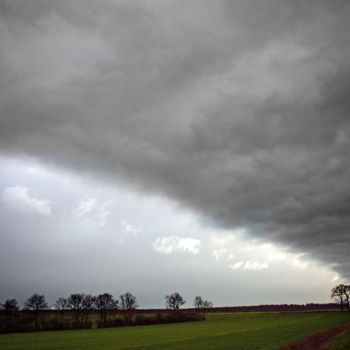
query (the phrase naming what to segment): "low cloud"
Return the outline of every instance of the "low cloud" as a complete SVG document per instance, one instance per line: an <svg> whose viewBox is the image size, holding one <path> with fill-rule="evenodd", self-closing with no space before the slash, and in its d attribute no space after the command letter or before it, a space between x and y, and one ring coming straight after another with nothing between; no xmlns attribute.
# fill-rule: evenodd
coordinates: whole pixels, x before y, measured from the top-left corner
<svg viewBox="0 0 350 350"><path fill-rule="evenodd" d="M101 179L122 181L137 189L163 195L201 214L207 223L230 231L244 227L248 235L269 240L308 254L336 268L343 276L350 277L349 246L350 111L349 94L350 78L349 1L312 1L186 1L186 5L179 7L176 1L83 1L35 1L19 0L0 2L0 39L6 49L0 51L0 150L5 155L25 155ZM24 199L42 213L50 213L45 204ZM166 251L175 249L163 242Z"/></svg>
<svg viewBox="0 0 350 350"><path fill-rule="evenodd" d="M191 254L195 255L199 254L201 244L200 240L192 238L183 238L175 236L171 236L169 237L160 237L156 239L153 243L153 247L156 252L164 254L169 254L178 252Z"/></svg>
<svg viewBox="0 0 350 350"><path fill-rule="evenodd" d="M122 221L121 225L124 232L129 233L135 235L137 235L141 233L143 231L138 227L126 221Z"/></svg>
<svg viewBox="0 0 350 350"><path fill-rule="evenodd" d="M77 217L83 219L91 220L101 227L105 227L108 222L109 217L111 212L109 208L113 201L106 201L103 205L99 205L96 198L88 197L81 200L73 211L73 214Z"/></svg>
<svg viewBox="0 0 350 350"><path fill-rule="evenodd" d="M266 269L270 266L266 263L262 263L255 261L250 260L246 261L240 261L233 264L230 264L228 267L233 270L243 269L244 270L261 270Z"/></svg>
<svg viewBox="0 0 350 350"><path fill-rule="evenodd" d="M95 210L96 204L96 199L94 198L85 198L80 201L75 210L75 214L76 213L78 217L83 217L89 214Z"/></svg>
<svg viewBox="0 0 350 350"><path fill-rule="evenodd" d="M108 222L109 217L111 213L110 209L108 208L112 205L112 201L108 201L102 205L99 209L97 214L97 218L100 227L105 227Z"/></svg>
<svg viewBox="0 0 350 350"><path fill-rule="evenodd" d="M221 249L216 249L212 252L212 256L213 256L215 260L219 260L227 251L226 247Z"/></svg>
<svg viewBox="0 0 350 350"><path fill-rule="evenodd" d="M10 209L17 210L22 212L35 213L46 216L49 216L51 213L51 201L47 199L39 199L32 196L31 197L29 188L22 186L15 186L11 187L7 187L3 190L2 195L2 201L4 205Z"/></svg>

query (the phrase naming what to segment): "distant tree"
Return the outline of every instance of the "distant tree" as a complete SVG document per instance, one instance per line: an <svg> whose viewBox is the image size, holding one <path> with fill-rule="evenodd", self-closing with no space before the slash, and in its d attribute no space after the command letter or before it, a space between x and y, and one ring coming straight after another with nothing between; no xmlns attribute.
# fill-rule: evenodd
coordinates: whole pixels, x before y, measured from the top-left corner
<svg viewBox="0 0 350 350"><path fill-rule="evenodd" d="M194 307L198 309L202 307L203 305L203 300L201 296L196 296L193 303Z"/></svg>
<svg viewBox="0 0 350 350"><path fill-rule="evenodd" d="M30 310L37 311L48 308L48 305L45 299L45 295L33 294L30 298L29 297L25 303L25 309Z"/></svg>
<svg viewBox="0 0 350 350"><path fill-rule="evenodd" d="M348 310L349 312L349 293L350 289L349 286L345 286L344 284L341 284L334 287L331 292L331 298L339 298L342 313L344 310L344 302L346 302Z"/></svg>
<svg viewBox="0 0 350 350"><path fill-rule="evenodd" d="M120 295L121 307L125 312L124 313L124 319L127 325L132 323L132 314L134 310L138 307L136 300L136 297L131 294L132 293L127 292L124 294Z"/></svg>
<svg viewBox="0 0 350 350"><path fill-rule="evenodd" d="M83 307L84 294L82 293L74 293L70 295L68 299L68 308L72 310L74 314L74 320L76 325L80 324L80 317Z"/></svg>
<svg viewBox="0 0 350 350"><path fill-rule="evenodd" d="M100 314L101 321L105 327L107 326L108 316L108 315L111 311L112 310L118 307L118 300L114 300L113 295L108 293L104 293L97 296L95 300L95 306L98 310Z"/></svg>
<svg viewBox="0 0 350 350"><path fill-rule="evenodd" d="M209 309L207 308L212 308L214 304L213 303L213 302L205 300L203 302L203 308Z"/></svg>
<svg viewBox="0 0 350 350"><path fill-rule="evenodd" d="M1 306L5 311L6 315L8 318L14 316L17 312L19 309L19 307L16 299L7 299L4 304L1 305Z"/></svg>
<svg viewBox="0 0 350 350"><path fill-rule="evenodd" d="M87 294L89 295L85 295L82 301L82 309L86 310L90 310L94 308L95 303L95 299L96 297L91 296L93 295Z"/></svg>
<svg viewBox="0 0 350 350"><path fill-rule="evenodd" d="M196 296L193 303L194 307L198 309L205 308L205 309L214 307L213 306L213 303L211 301L203 300L202 297L198 296Z"/></svg>
<svg viewBox="0 0 350 350"><path fill-rule="evenodd" d="M55 308L58 310L63 311L61 310L66 310L68 307L68 300L65 298L61 297L58 299L57 300L55 304Z"/></svg>
<svg viewBox="0 0 350 350"><path fill-rule="evenodd" d="M165 297L166 301L166 307L170 309L177 310L183 305L185 304L185 301L181 295L177 292L174 293Z"/></svg>
<svg viewBox="0 0 350 350"><path fill-rule="evenodd" d="M132 293L127 292L124 294L120 295L121 304L121 308L128 311L133 310L138 307L138 305L136 301L136 297L131 294Z"/></svg>
<svg viewBox="0 0 350 350"><path fill-rule="evenodd" d="M97 298L90 295L85 295L82 301L82 314L83 322L86 326L88 323L89 316L91 312L95 305L95 299Z"/></svg>
<svg viewBox="0 0 350 350"><path fill-rule="evenodd" d="M348 312L350 312L349 298L350 294L350 285L344 285L344 291L345 299L347 306Z"/></svg>
<svg viewBox="0 0 350 350"><path fill-rule="evenodd" d="M68 307L73 310L78 310L82 309L82 306L84 298L85 295L82 293L74 293L70 295L68 299Z"/></svg>
<svg viewBox="0 0 350 350"><path fill-rule="evenodd" d="M56 301L55 305L56 309L60 311L61 317L61 322L63 322L64 317L64 313L65 311L68 307L68 300L65 298L61 297Z"/></svg>
<svg viewBox="0 0 350 350"><path fill-rule="evenodd" d="M30 310L34 311L34 323L36 329L37 327L37 323L38 317L40 310L47 309L48 305L45 299L45 295L34 294L29 298L28 298L24 305L25 310Z"/></svg>

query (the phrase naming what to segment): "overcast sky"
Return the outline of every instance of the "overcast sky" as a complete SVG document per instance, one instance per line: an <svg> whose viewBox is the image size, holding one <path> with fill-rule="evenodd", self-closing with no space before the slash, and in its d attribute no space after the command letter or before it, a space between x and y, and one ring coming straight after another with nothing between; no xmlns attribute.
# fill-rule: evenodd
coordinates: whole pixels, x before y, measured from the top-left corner
<svg viewBox="0 0 350 350"><path fill-rule="evenodd" d="M350 3L344 0L313 1L281 0L200 1L34 0L0 0L0 281L0 301L14 296L21 302L34 292L45 293L50 303L73 292L120 294L128 290L136 295L141 307L163 307L165 295L178 290L183 295L189 308L196 294L213 301L216 306L271 303L328 302L331 288L337 283L349 281L350 173L350 98Z"/></svg>

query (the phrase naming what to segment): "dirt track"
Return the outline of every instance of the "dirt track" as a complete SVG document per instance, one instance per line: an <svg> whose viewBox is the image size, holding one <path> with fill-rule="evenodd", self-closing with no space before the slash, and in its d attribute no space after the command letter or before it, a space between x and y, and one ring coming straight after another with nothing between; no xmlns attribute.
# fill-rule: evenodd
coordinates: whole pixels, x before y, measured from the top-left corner
<svg viewBox="0 0 350 350"><path fill-rule="evenodd" d="M330 339L334 337L348 328L350 328L350 323L340 327L334 328L321 332L320 332L299 340L291 344L279 349L280 350L327 350L327 347L325 345Z"/></svg>

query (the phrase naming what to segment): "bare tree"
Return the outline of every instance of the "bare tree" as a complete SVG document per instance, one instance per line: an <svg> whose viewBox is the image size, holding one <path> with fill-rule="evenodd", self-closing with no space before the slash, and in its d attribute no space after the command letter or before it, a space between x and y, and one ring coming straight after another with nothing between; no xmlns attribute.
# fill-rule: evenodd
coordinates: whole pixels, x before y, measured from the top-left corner
<svg viewBox="0 0 350 350"><path fill-rule="evenodd" d="M4 304L1 304L1 306L5 311L7 318L13 317L15 315L19 309L19 307L16 299L7 299Z"/></svg>
<svg viewBox="0 0 350 350"><path fill-rule="evenodd" d="M194 307L198 309L202 307L203 305L203 300L201 296L196 296L193 303Z"/></svg>
<svg viewBox="0 0 350 350"><path fill-rule="evenodd" d="M124 310L124 318L127 324L131 324L132 322L132 316L133 312L138 306L136 301L136 297L131 294L132 293L127 292L124 294L120 295L121 305L122 310Z"/></svg>
<svg viewBox="0 0 350 350"><path fill-rule="evenodd" d="M64 310L68 308L68 300L65 298L61 297L58 299L57 300L55 304L56 309L62 311L60 310Z"/></svg>
<svg viewBox="0 0 350 350"><path fill-rule="evenodd" d="M346 304L347 306L348 312L350 312L349 298L350 292L350 285L344 285L344 292Z"/></svg>
<svg viewBox="0 0 350 350"><path fill-rule="evenodd" d="M74 315L74 321L76 325L80 324L80 316L83 306L84 294L82 293L74 293L70 295L68 299L68 307L73 311Z"/></svg>
<svg viewBox="0 0 350 350"><path fill-rule="evenodd" d="M200 309L204 308L206 309L214 307L212 302L207 300L203 300L202 297L198 296L196 296L194 300L193 304L195 308Z"/></svg>
<svg viewBox="0 0 350 350"><path fill-rule="evenodd" d="M56 301L55 305L56 309L60 311L61 317L61 322L63 322L64 317L64 313L65 311L68 307L68 300L65 298L61 297Z"/></svg>
<svg viewBox="0 0 350 350"><path fill-rule="evenodd" d="M202 307L206 309L211 308L212 308L214 304L213 303L213 302L205 300L203 301L203 305Z"/></svg>
<svg viewBox="0 0 350 350"><path fill-rule="evenodd" d="M127 292L124 294L120 295L121 304L121 308L124 310L128 311L133 310L138 307L138 305L136 301L136 297L131 294L132 293Z"/></svg>
<svg viewBox="0 0 350 350"><path fill-rule="evenodd" d="M346 301L348 309L349 311L349 286L345 286L344 284L340 284L333 288L331 292L331 298L339 298L339 299L341 306L341 310L343 313L344 309L344 302Z"/></svg>
<svg viewBox="0 0 350 350"><path fill-rule="evenodd" d="M34 323L36 329L37 325L38 315L40 311L40 310L47 309L48 305L45 299L45 295L34 294L29 298L28 298L24 305L25 309L34 311Z"/></svg>
<svg viewBox="0 0 350 350"><path fill-rule="evenodd" d="M82 293L74 293L70 295L68 299L68 307L73 310L78 310L82 309L82 305L83 301L85 295Z"/></svg>
<svg viewBox="0 0 350 350"><path fill-rule="evenodd" d="M33 294L30 298L29 297L25 303L25 309L30 310L38 311L44 309L48 308L48 305L45 299L45 295Z"/></svg>
<svg viewBox="0 0 350 350"><path fill-rule="evenodd" d="M177 292L174 293L165 297L166 301L166 307L169 309L178 310L181 306L185 304L185 301L181 295Z"/></svg>
<svg viewBox="0 0 350 350"><path fill-rule="evenodd" d="M89 294L87 295L85 295L82 301L82 320L85 325L89 324L88 323L89 318L89 314L90 314L95 305L95 301L96 297L94 297Z"/></svg>
<svg viewBox="0 0 350 350"><path fill-rule="evenodd" d="M95 305L98 310L99 310L101 321L106 328L107 325L108 315L113 309L118 307L118 300L114 300L113 295L112 295L108 293L104 293L97 296L95 300Z"/></svg>

